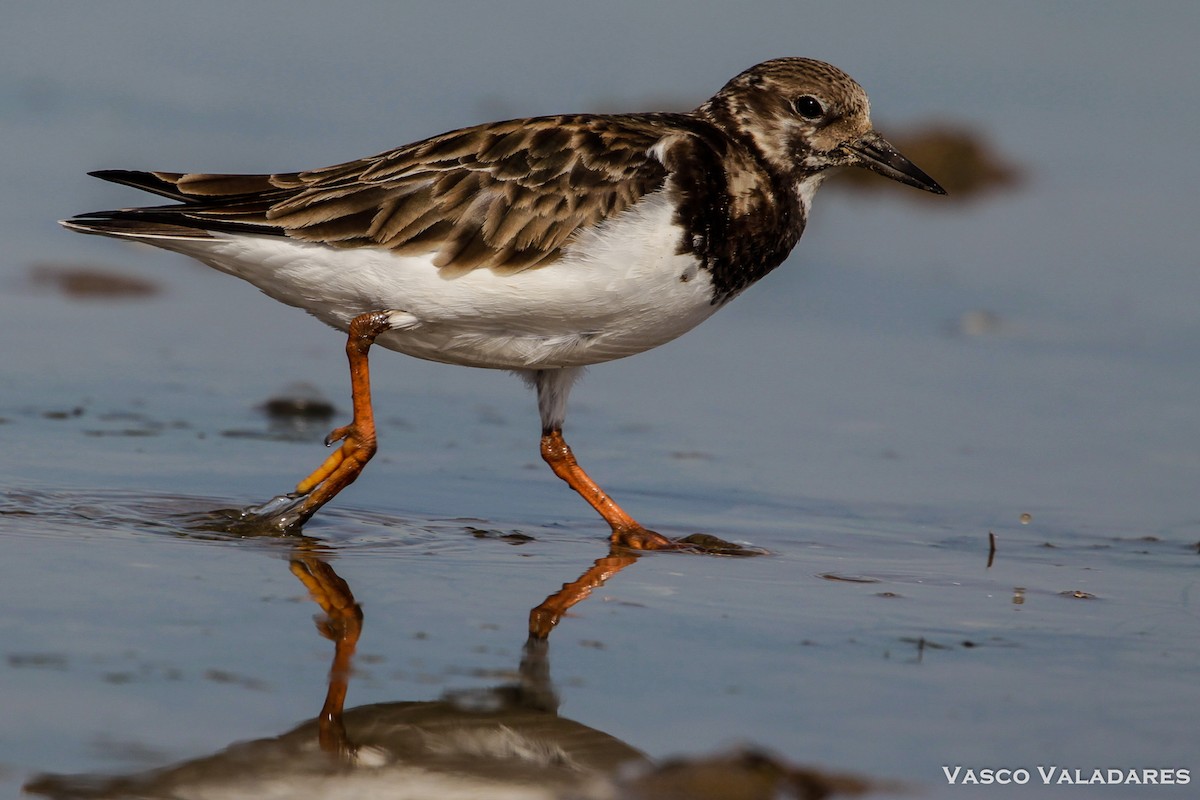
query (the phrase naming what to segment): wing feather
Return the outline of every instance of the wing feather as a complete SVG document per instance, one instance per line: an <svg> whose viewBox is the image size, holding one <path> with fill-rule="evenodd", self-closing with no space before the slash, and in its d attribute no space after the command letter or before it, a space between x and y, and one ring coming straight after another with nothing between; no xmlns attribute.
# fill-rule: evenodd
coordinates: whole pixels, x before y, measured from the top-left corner
<svg viewBox="0 0 1200 800"><path fill-rule="evenodd" d="M434 254L434 262L449 275L481 268L513 272L554 262L576 231L618 214L666 183L667 169L653 153L664 138L679 136L678 115L649 114L616 116L584 115L513 120L451 132L365 159L304 172L264 175L107 171L98 175L179 201L179 205L106 212L129 222L140 214L158 226L172 219L185 228L270 233L340 247L359 246L380 247L404 254Z"/></svg>

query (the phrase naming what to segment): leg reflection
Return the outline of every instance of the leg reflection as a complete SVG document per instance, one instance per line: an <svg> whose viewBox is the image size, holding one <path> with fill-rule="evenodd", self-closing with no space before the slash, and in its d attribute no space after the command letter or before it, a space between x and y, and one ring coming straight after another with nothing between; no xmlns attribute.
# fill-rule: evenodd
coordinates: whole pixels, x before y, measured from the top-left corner
<svg viewBox="0 0 1200 800"><path fill-rule="evenodd" d="M560 590L549 596L539 605L531 610L529 620L529 635L531 640L544 640L570 608L588 597L594 589L602 585L615 574L633 563L640 557L633 552L613 546L608 555L599 559L575 581L564 584Z"/></svg>
<svg viewBox="0 0 1200 800"><path fill-rule="evenodd" d="M324 704L319 716L275 737L237 742L218 752L153 770L125 775L35 775L24 790L50 798L87 798L275 797L301 798L406 796L411 797L526 797L532 791L543 798L686 797L697 800L737 797L758 800L787 796L805 800L860 793L872 787L872 781L793 766L769 754L752 749L702 758L679 758L655 766L633 746L599 730L560 716L548 660L549 634L569 609L639 557L625 550L611 552L529 612L529 635L522 652L518 679L497 686L445 692L439 699L374 703L346 709L347 690L364 616L348 585L323 557L328 551L314 540L293 540L289 566L321 609L317 630L335 645ZM334 757L314 758L314 744Z"/></svg>
<svg viewBox="0 0 1200 800"><path fill-rule="evenodd" d="M324 614L316 621L319 634L335 643L325 700L317 723L319 744L322 750L348 762L354 762L357 747L347 734L344 712L353 660L362 629L364 615L349 586L321 556L314 542L306 540L297 547L289 562L290 570L304 585ZM548 636L569 609L586 598L616 573L634 563L640 555L616 546L575 580L565 584L530 611L528 639L523 649L518 684L489 690L506 707L557 714L558 698L550 678L548 655Z"/></svg>
<svg viewBox="0 0 1200 800"><path fill-rule="evenodd" d="M290 560L290 570L301 581L324 612L324 616L317 620L317 628L321 635L334 642L335 650L329 676L327 693L318 721L319 744L322 750L345 759L353 758L353 747L347 738L343 714L354 653L361 633L363 617L360 605L356 602L347 582L338 575L327 562L321 559L309 548L305 548Z"/></svg>

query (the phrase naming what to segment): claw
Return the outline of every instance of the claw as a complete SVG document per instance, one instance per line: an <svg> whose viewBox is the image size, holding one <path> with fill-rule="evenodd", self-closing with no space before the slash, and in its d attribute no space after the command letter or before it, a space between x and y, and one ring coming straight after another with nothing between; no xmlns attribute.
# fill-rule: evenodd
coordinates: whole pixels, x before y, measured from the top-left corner
<svg viewBox="0 0 1200 800"><path fill-rule="evenodd" d="M345 426L342 426L333 430L325 437L324 441L325 447L330 447L337 442L346 439L348 435L352 432L353 424Z"/></svg>

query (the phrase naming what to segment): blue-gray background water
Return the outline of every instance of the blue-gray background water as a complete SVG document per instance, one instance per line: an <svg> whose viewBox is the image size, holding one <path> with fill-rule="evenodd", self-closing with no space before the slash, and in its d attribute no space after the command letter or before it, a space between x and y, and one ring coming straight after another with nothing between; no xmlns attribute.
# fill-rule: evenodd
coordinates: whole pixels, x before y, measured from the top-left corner
<svg viewBox="0 0 1200 800"><path fill-rule="evenodd" d="M749 64L784 54L823 58L845 69L869 90L876 125L887 137L934 123L971 130L1020 174L1016 183L966 200L824 187L803 240L787 263L698 330L650 354L594 368L576 389L567 434L582 462L638 519L672 536L701 530L772 551L769 558L644 557L574 609L552 637L551 660L564 715L617 737L657 759L754 743L792 761L898 780L950 797L941 766L1200 769L1195 731L1200 513L1200 262L1196 216L1200 7L1190 3L924 3L610 3L574 7L555 3L107 3L10 4L0 27L0 335L0 493L0 785L12 793L35 772L124 772L197 757L243 739L276 735L319 709L330 647L311 627L314 610L273 544L180 536L180 510L252 503L286 490L322 458L321 436L349 414L341 335L231 279L171 254L67 234L55 219L144 200L85 176L93 168L276 172L338 163L467 124L542 113L692 108ZM606 552L603 524L539 462L534 398L508 374L444 367L384 353L373 361L381 455L307 532L325 543L367 615L350 704L436 698L447 689L493 684L517 666L527 611ZM339 413L313 430L273 428L260 405L301 382L332 401ZM145 281L149 293L114 299L63 291L62 275L82 269ZM1124 786L1104 796L1185 796L1185 788ZM518 546L498 536L515 530L534 539ZM998 550L987 568L989 530Z"/></svg>

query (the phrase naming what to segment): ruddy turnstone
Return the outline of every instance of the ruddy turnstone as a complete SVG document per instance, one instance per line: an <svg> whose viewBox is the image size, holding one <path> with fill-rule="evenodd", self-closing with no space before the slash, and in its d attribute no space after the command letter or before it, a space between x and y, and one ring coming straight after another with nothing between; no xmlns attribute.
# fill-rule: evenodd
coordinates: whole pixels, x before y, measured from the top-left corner
<svg viewBox="0 0 1200 800"><path fill-rule="evenodd" d="M801 237L814 193L832 167L859 166L927 192L945 191L872 129L866 92L844 72L818 60L784 58L765 62L736 75L717 94L691 112L552 116L498 122L457 130L353 162L303 172L247 175L104 170L92 175L164 196L171 204L85 214L62 222L71 230L138 241L181 253L250 282L269 295L347 333L354 419L331 433L325 443L341 445L283 501L266 505L261 513L281 528L296 528L358 476L376 450L367 356L372 344L438 362L515 371L536 389L542 429L541 456L611 526L613 543L636 549L670 548L674 542L641 526L582 470L562 435L569 391L584 367L642 352L670 341L696 326L782 262Z"/></svg>

